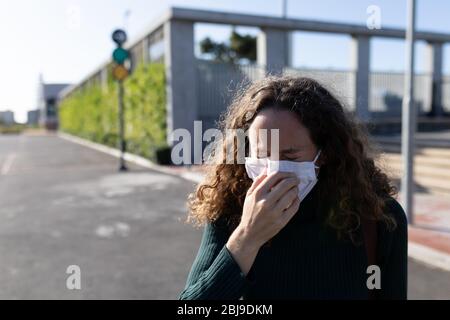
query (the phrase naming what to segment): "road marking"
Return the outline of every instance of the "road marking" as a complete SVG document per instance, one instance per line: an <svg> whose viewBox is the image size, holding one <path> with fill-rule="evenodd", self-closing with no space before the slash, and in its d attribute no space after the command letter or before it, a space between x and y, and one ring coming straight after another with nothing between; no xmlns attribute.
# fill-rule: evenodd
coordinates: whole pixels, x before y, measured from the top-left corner
<svg viewBox="0 0 450 320"><path fill-rule="evenodd" d="M420 244L409 241L408 246L408 256L411 258L421 262L429 266L441 269L442 270L450 272L450 255L425 246Z"/></svg>
<svg viewBox="0 0 450 320"><path fill-rule="evenodd" d="M10 154L8 154L8 155L2 166L0 171L0 175L7 175L11 168L14 160L15 160L16 156L15 152Z"/></svg>

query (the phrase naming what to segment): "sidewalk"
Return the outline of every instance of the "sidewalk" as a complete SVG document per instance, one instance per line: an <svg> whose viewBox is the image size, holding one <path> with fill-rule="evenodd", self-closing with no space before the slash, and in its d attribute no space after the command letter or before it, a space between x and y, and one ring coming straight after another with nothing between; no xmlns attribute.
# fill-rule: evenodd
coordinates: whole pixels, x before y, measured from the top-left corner
<svg viewBox="0 0 450 320"><path fill-rule="evenodd" d="M450 199L438 195L418 193L415 196L414 207L415 211L414 216L414 226L409 227L410 256L426 263L445 270L450 271Z"/></svg>
<svg viewBox="0 0 450 320"><path fill-rule="evenodd" d="M440 195L427 194L423 193L415 193L415 225L409 227L408 233L409 237L408 252L409 257L433 267L441 269L450 272L450 200ZM204 168L195 165L190 167L174 166L161 166L141 157L127 153L124 160L161 172L172 175L179 176L187 180L197 183L203 179L204 173ZM62 133L58 133L59 137L109 154L118 157L119 151L115 149ZM399 194L398 200L401 204L401 197Z"/></svg>

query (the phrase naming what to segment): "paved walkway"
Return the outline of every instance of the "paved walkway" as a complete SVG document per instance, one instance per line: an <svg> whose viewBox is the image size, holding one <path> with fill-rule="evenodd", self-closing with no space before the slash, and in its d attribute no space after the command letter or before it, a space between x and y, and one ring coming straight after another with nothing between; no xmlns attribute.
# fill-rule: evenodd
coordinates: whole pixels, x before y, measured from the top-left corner
<svg viewBox="0 0 450 320"><path fill-rule="evenodd" d="M104 149L100 152L55 136L39 134L35 136L0 136L0 230L0 298L7 299L94 299L175 299L183 286L199 245L202 232L182 223L186 213L185 201L187 194L192 191L199 176L198 169L174 169L157 166L144 159L129 156L130 171L126 173L117 172L118 160L107 153L115 150ZM409 262L409 299L448 299L450 295L450 273L411 258ZM66 287L66 267L73 264L81 266L82 276L82 290L69 291Z"/></svg>
<svg viewBox="0 0 450 320"><path fill-rule="evenodd" d="M130 171L119 174L117 158L53 136L0 136L0 203L0 299L175 299L182 289L200 241L200 232L183 222L186 215L185 201L194 184L186 180L129 163ZM69 265L78 265L81 270L81 290L68 290L66 286L67 275L66 270Z"/></svg>

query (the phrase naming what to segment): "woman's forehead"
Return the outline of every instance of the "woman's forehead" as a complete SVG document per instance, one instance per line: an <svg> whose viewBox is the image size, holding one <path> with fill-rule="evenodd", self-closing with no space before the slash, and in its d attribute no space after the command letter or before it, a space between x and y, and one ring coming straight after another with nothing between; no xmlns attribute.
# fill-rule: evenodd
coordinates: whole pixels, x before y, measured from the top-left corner
<svg viewBox="0 0 450 320"><path fill-rule="evenodd" d="M269 109L263 111L256 116L249 129L250 144L259 146L257 148L263 148L271 142L271 137L276 138L276 135L271 134L271 130L278 129L279 142L280 150L291 147L292 148L301 148L310 145L312 142L310 138L309 130L304 126L292 111L284 110Z"/></svg>

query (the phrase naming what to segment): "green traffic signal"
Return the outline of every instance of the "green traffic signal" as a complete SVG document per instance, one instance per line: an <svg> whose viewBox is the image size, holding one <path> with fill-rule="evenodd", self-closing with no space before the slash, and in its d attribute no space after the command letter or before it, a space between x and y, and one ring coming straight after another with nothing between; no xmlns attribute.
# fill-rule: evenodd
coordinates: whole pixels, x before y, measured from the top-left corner
<svg viewBox="0 0 450 320"><path fill-rule="evenodd" d="M113 59L116 63L121 65L122 64L129 58L129 54L128 51L120 47L116 49L115 49L113 53Z"/></svg>

